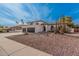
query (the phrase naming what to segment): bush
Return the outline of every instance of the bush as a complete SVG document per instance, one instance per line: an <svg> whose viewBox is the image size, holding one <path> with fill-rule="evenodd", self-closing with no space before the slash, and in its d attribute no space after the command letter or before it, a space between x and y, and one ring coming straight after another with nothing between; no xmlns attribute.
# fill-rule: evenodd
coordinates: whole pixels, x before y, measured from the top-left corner
<svg viewBox="0 0 79 59"><path fill-rule="evenodd" d="M66 30L64 29L66 28L61 27L59 31L61 34L64 34Z"/></svg>
<svg viewBox="0 0 79 59"><path fill-rule="evenodd" d="M25 31L24 35L28 35L27 31L26 33Z"/></svg>

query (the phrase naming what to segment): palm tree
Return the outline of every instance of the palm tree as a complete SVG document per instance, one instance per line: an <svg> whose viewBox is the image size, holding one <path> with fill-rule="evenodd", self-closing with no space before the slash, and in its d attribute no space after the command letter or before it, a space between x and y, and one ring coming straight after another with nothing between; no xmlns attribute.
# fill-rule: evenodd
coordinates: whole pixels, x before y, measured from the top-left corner
<svg viewBox="0 0 79 59"><path fill-rule="evenodd" d="M67 24L67 26L71 27L71 26L73 22L72 23L72 18L69 16L65 16L61 18L60 18L59 22L62 23Z"/></svg>
<svg viewBox="0 0 79 59"><path fill-rule="evenodd" d="M63 32L67 32L67 27L66 29L67 25L69 27L73 27L73 25L72 18L69 16L63 16L63 17L59 19L59 23L62 24L62 28Z"/></svg>

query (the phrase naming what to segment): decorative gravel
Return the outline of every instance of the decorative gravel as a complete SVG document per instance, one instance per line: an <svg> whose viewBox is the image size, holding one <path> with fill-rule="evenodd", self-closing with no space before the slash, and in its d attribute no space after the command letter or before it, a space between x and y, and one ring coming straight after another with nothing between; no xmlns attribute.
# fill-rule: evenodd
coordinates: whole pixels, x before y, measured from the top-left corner
<svg viewBox="0 0 79 59"><path fill-rule="evenodd" d="M48 53L55 56L70 56L74 55L75 56L79 56L79 38L67 36L65 35L56 34L52 33L47 33L49 34L45 33L39 33L37 34L33 33L35 34L23 35L19 35L7 37L10 39L21 43L32 47L40 50Z"/></svg>

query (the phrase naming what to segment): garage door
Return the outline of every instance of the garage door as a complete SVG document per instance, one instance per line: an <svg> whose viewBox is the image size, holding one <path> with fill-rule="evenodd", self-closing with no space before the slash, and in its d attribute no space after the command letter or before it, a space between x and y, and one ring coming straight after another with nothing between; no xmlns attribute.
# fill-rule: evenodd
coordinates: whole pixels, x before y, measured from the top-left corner
<svg viewBox="0 0 79 59"><path fill-rule="evenodd" d="M35 32L35 28L27 28L27 32Z"/></svg>

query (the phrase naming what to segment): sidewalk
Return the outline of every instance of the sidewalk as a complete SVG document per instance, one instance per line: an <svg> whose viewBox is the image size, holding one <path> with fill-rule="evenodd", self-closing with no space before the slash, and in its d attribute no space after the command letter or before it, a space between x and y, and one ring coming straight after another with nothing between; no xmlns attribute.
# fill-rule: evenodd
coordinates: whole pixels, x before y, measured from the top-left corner
<svg viewBox="0 0 79 59"><path fill-rule="evenodd" d="M46 53L33 48L22 44L15 41L11 40L7 38L4 38L11 35L16 35L21 34L23 33L0 33L0 55L3 55L8 56L6 55L13 56L51 56L51 55Z"/></svg>

